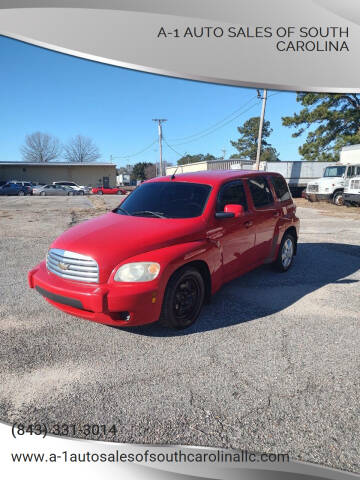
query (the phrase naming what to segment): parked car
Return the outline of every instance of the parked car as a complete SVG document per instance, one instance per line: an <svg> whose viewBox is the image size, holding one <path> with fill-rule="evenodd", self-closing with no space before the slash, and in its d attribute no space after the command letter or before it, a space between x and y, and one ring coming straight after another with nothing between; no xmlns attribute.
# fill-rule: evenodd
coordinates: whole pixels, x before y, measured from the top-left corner
<svg viewBox="0 0 360 480"><path fill-rule="evenodd" d="M0 187L0 195L16 195L21 196L28 195L32 195L33 191L32 187L23 185L22 184L21 182L16 183L12 182L8 182L6 183Z"/></svg>
<svg viewBox="0 0 360 480"><path fill-rule="evenodd" d="M111 187L113 188L107 187L96 187L92 188L92 193L95 194L101 195L106 194L111 194L126 195L127 193L127 191L118 187Z"/></svg>
<svg viewBox="0 0 360 480"><path fill-rule="evenodd" d="M64 196L77 195L79 191L77 191L71 187L67 187L59 185L50 184L42 186L34 187L33 192L34 195L47 196Z"/></svg>
<svg viewBox="0 0 360 480"><path fill-rule="evenodd" d="M85 186L81 186L75 183L76 182L64 181L57 181L53 182L53 185L58 185L67 187L71 187L78 192L79 195L89 194L91 189L90 187Z"/></svg>
<svg viewBox="0 0 360 480"><path fill-rule="evenodd" d="M101 323L120 326L140 325L160 320L164 325L178 329L186 328L195 322L205 301L225 283L265 263L273 263L279 271L284 272L290 268L297 250L299 220L296 215L296 209L284 178L276 173L253 171L206 171L152 179L142 184L113 211L73 227L55 240L48 251L46 259L29 272L28 280L31 288L35 288L52 305L70 314Z"/></svg>

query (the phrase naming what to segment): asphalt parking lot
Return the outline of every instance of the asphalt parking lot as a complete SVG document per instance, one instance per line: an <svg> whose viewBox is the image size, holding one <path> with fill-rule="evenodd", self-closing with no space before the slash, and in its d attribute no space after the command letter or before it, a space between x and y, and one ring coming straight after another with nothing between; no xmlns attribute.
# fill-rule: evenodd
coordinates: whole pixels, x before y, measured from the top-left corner
<svg viewBox="0 0 360 480"><path fill-rule="evenodd" d="M105 438L123 442L202 445L240 448L252 451L289 453L293 458L360 473L360 380L359 376L360 312L360 220L345 208L334 216L318 207L297 209L301 220L301 233L298 255L291 270L285 274L276 273L267 265L226 285L205 308L196 325L184 332L172 332L155 324L131 330L113 328L69 316L55 309L27 285L27 271L43 259L51 241L71 225L104 212L119 203L119 196L103 197L0 197L0 292L0 420L10 423L20 420L81 425L85 423L117 425L118 433Z"/></svg>

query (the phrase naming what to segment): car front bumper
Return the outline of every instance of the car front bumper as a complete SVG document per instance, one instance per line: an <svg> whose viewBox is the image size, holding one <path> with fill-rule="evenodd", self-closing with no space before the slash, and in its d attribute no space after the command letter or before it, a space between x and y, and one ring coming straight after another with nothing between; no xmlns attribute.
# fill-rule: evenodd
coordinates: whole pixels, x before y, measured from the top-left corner
<svg viewBox="0 0 360 480"><path fill-rule="evenodd" d="M65 280L47 270L45 260L28 273L28 282L30 287L35 289L51 304L57 308L69 314L96 322L114 326L130 326L141 325L154 322L158 320L161 312L162 294L153 282L125 284L119 283L92 284Z"/></svg>
<svg viewBox="0 0 360 480"><path fill-rule="evenodd" d="M331 194L322 194L305 192L305 198L312 202L325 201L330 201L331 199Z"/></svg>

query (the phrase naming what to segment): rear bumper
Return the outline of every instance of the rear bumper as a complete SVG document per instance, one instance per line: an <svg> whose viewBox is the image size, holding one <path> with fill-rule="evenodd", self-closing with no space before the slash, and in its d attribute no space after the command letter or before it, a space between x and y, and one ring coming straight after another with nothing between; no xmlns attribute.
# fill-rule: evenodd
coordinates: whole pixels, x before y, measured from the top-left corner
<svg viewBox="0 0 360 480"><path fill-rule="evenodd" d="M157 321L160 315L162 299L162 292L159 292L158 285L151 282L133 284L109 283L97 285L80 282L65 280L47 270L45 260L28 273L29 286L36 289L50 304L67 313L81 318L113 326L130 326L141 325ZM129 318L124 320L127 313Z"/></svg>

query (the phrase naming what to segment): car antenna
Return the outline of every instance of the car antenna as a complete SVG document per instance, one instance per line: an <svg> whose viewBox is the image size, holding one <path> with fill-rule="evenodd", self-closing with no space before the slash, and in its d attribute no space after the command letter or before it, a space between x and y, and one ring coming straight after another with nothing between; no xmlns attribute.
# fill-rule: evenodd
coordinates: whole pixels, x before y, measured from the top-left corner
<svg viewBox="0 0 360 480"><path fill-rule="evenodd" d="M180 165L177 165L177 166L174 172L171 177L171 180L174 180L175 178L176 173Z"/></svg>

